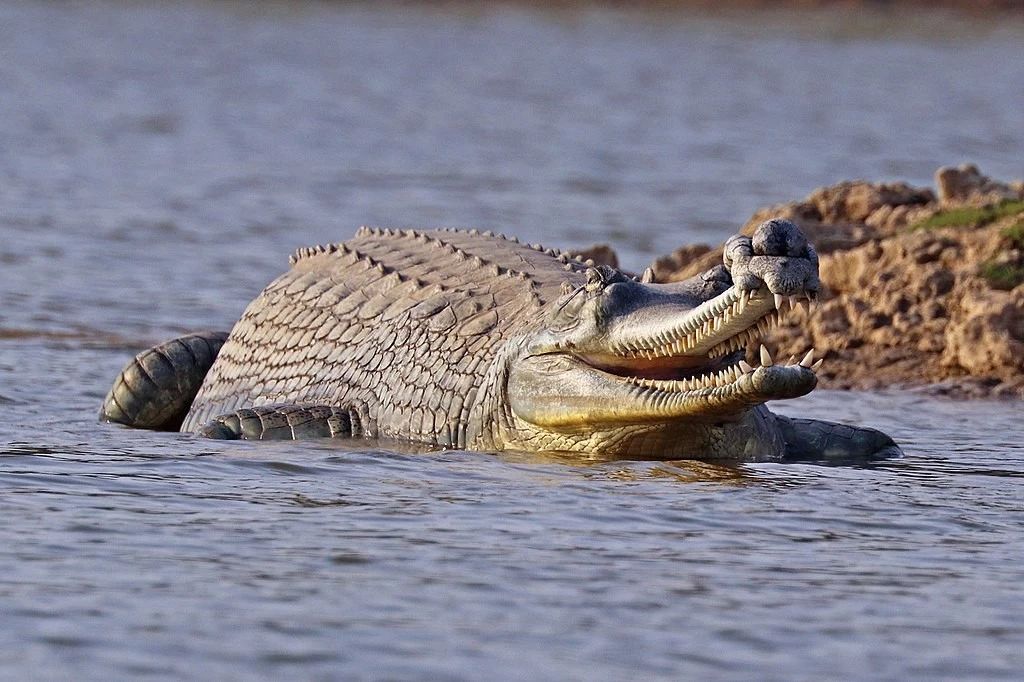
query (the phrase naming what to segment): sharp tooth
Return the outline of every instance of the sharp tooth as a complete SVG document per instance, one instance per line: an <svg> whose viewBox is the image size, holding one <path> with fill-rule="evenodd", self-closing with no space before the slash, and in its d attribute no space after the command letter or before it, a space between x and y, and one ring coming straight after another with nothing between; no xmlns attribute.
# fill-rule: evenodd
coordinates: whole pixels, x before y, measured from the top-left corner
<svg viewBox="0 0 1024 682"><path fill-rule="evenodd" d="M814 348L811 348L805 355L801 361L799 366L807 368L811 367L814 361Z"/></svg>
<svg viewBox="0 0 1024 682"><path fill-rule="evenodd" d="M774 302L776 309L781 309L784 299L784 297L780 294L775 293L774 296Z"/></svg>
<svg viewBox="0 0 1024 682"><path fill-rule="evenodd" d="M798 304L797 298L794 294L788 297L789 308L790 307L791 309L797 307L797 302Z"/></svg>
<svg viewBox="0 0 1024 682"><path fill-rule="evenodd" d="M823 363L823 358L818 360L809 368L814 372L817 373L820 369Z"/></svg>
<svg viewBox="0 0 1024 682"><path fill-rule="evenodd" d="M791 366L795 364L796 360L794 355L791 355L785 364L787 366Z"/></svg>
<svg viewBox="0 0 1024 682"><path fill-rule="evenodd" d="M739 368L741 369L743 373L749 373L754 371L754 368L748 363L744 360L740 360L738 364Z"/></svg>
<svg viewBox="0 0 1024 682"><path fill-rule="evenodd" d="M767 348L762 344L760 348L760 354L761 364L763 367L767 367L772 366L773 363L772 358Z"/></svg>
<svg viewBox="0 0 1024 682"><path fill-rule="evenodd" d="M655 282L654 272L652 268L648 267L643 271L640 282L647 284Z"/></svg>

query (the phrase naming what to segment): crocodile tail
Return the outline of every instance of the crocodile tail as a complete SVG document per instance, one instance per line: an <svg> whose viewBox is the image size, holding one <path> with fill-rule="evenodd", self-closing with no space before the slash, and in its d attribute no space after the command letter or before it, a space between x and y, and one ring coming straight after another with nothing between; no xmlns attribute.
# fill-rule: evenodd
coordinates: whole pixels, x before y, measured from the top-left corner
<svg viewBox="0 0 1024 682"><path fill-rule="evenodd" d="M121 423L131 427L158 430L178 430L182 423L204 379L228 336L227 332L199 332L174 339L141 352L132 359L119 374L104 401L100 413L101 421Z"/></svg>

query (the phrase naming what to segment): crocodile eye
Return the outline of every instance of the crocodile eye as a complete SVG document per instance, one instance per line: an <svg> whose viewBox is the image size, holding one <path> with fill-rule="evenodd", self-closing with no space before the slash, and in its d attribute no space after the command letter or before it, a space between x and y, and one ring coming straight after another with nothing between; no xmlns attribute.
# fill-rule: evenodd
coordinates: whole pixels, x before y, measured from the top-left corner
<svg viewBox="0 0 1024 682"><path fill-rule="evenodd" d="M580 286L558 298L548 320L548 327L554 331L568 331L577 327L582 322L582 310L589 297L584 287Z"/></svg>
<svg viewBox="0 0 1024 682"><path fill-rule="evenodd" d="M591 293L596 293L608 286L615 283L628 281L628 279L619 271L609 266L603 265L599 265L587 269L586 274L587 282L585 286L586 290Z"/></svg>

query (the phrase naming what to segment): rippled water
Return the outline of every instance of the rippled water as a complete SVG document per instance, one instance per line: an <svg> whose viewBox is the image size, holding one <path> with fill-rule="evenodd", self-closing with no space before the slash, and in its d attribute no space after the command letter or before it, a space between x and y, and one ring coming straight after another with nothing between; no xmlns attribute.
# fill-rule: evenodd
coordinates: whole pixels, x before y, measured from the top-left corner
<svg viewBox="0 0 1024 682"><path fill-rule="evenodd" d="M498 6L469 10L337 5L131 4L0 4L0 484L0 675L21 678L202 677L607 679L700 676L743 678L1017 678L1024 667L1024 464L1019 403L948 403L912 393L818 393L775 409L884 428L906 448L906 458L871 465L765 464L725 467L686 462L597 464L537 457L417 451L374 443L225 444L98 425L94 413L115 372L140 347L187 330L227 327L297 246L345 238L359 223L479 225L561 246L613 240L631 268L686 241L722 239L757 206L801 196L818 184L858 176L926 182L937 165L971 159L998 177L1024 175L1024 31L1020 22L830 14L543 13Z"/></svg>

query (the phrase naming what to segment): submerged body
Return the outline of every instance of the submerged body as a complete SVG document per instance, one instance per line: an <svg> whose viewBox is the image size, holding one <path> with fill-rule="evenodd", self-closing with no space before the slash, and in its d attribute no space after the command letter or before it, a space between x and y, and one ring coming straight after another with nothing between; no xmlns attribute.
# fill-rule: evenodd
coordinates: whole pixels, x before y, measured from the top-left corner
<svg viewBox="0 0 1024 682"><path fill-rule="evenodd" d="M177 428L216 437L275 438L364 435L475 450L556 450L624 457L775 459L785 456L882 455L899 452L890 439L877 431L775 416L762 403L809 393L816 383L811 352L800 364L775 365L762 346L760 368L743 361L744 349L789 306L817 295L817 256L796 227L785 221L768 221L750 238L734 237L727 243L725 264L683 283L654 284L649 276L636 280L557 251L475 231L400 231L363 229L347 243L299 250L290 270L270 284L249 306L230 334L192 335L141 354L121 374L107 398L101 416L111 421L152 428Z"/></svg>

